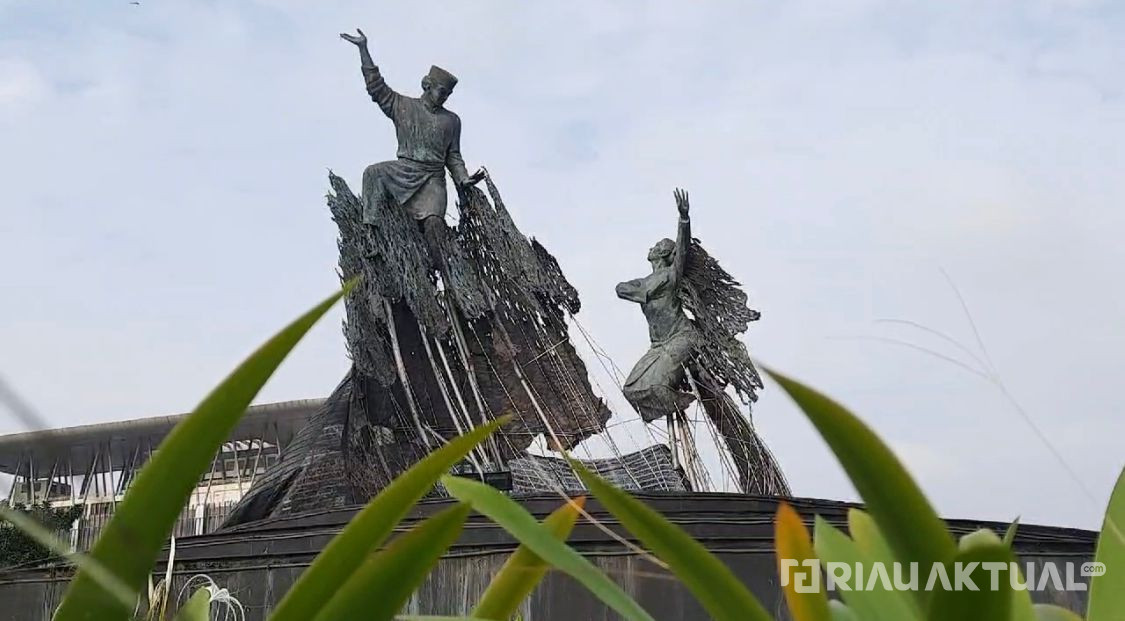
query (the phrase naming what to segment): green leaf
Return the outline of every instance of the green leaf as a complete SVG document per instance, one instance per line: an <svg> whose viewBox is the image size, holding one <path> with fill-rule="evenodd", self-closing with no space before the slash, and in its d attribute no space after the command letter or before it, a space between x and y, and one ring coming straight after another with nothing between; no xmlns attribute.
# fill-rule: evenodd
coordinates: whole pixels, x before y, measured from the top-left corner
<svg viewBox="0 0 1125 621"><path fill-rule="evenodd" d="M490 619L484 619L477 617L453 616L414 615L400 615L395 617L396 621L494 621Z"/></svg>
<svg viewBox="0 0 1125 621"><path fill-rule="evenodd" d="M830 621L830 616L827 597L819 571L819 563L811 568L804 564L808 561L817 561L809 533L799 515L787 502L780 502L775 519L775 535L774 540L779 572L789 611L794 621ZM801 584L816 588L810 591L797 589L798 580L803 580ZM797 566L787 565L786 561L795 561Z"/></svg>
<svg viewBox="0 0 1125 621"><path fill-rule="evenodd" d="M392 620L408 601L411 595L424 580L443 553L458 539L470 511L469 504L459 503L436 514L395 539L383 550L369 558L335 590L330 600L315 616L316 621L337 621L345 619Z"/></svg>
<svg viewBox="0 0 1125 621"><path fill-rule="evenodd" d="M1016 559L1011 547L1009 535L1013 533L1017 521L1007 529L1004 539L999 538L991 529L979 529L962 537L958 543L959 551L966 551L978 547L1003 546L1009 550L1009 557L1014 563ZM1035 621L1035 616L1030 591L1026 589L1017 589L1009 588L1011 600L1011 611L1010 620L1015 621ZM1022 572L1017 565L1012 566L1018 573L1019 584L1024 582ZM1011 578L1008 573L1004 572L1001 577L1011 583Z"/></svg>
<svg viewBox="0 0 1125 621"><path fill-rule="evenodd" d="M1125 557L1125 469L1123 469L1116 483L1110 498L1099 537L1094 561L1104 564L1105 572L1101 575L1092 576L1090 581L1087 617L1089 621L1110 621L1116 619L1125 619Z"/></svg>
<svg viewBox="0 0 1125 621"><path fill-rule="evenodd" d="M279 332L252 354L200 403L193 413L176 425L138 474L124 498L117 506L114 516L101 533L90 555L118 577L132 592L139 592L190 495L221 445L228 437L256 394L300 339L333 304L355 285L353 280L341 291L331 296ZM84 619L108 620L128 618L133 609L105 590L87 570L79 569L53 619L57 621Z"/></svg>
<svg viewBox="0 0 1125 621"><path fill-rule="evenodd" d="M832 621L862 621L868 621L866 617L861 617L846 605L838 600L829 600L829 607Z"/></svg>
<svg viewBox="0 0 1125 621"><path fill-rule="evenodd" d="M758 601L723 562L709 552L681 528L673 524L643 503L591 473L576 461L570 462L585 485L614 516L655 555L668 564L670 569L689 589L713 618L719 621L767 621L771 618Z"/></svg>
<svg viewBox="0 0 1125 621"><path fill-rule="evenodd" d="M789 394L813 424L846 471L898 560L903 563L918 562L920 567L930 568L933 563L949 563L956 553L956 546L943 521L939 519L929 502L898 459L871 429L846 409L828 397L794 380L767 368L766 372ZM930 594L921 589L914 594L923 606Z"/></svg>
<svg viewBox="0 0 1125 621"><path fill-rule="evenodd" d="M853 540L863 553L875 560L888 565L896 561L894 554L880 532L878 526L868 513L856 508L851 508L848 512L848 529Z"/></svg>
<svg viewBox="0 0 1125 621"><path fill-rule="evenodd" d="M525 544L521 544L494 577L472 613L476 618L498 621L509 621L523 600L530 595L549 569L550 565L538 556ZM565 541L570 534L584 505L585 497L579 497L572 500L549 515L542 523L544 528L560 541Z"/></svg>
<svg viewBox="0 0 1125 621"><path fill-rule="evenodd" d="M921 613L908 593L894 589L894 574L893 559L888 555L884 558L867 550L878 546L864 548L826 521L817 516L814 529L814 546L817 557L826 564L831 563L841 563L849 568L845 577L844 570L833 576L837 586L835 590L857 617L865 621L902 621L923 619ZM878 563L889 576L889 590L879 574L875 580L871 577ZM862 568L862 579L857 571L857 567Z"/></svg>
<svg viewBox="0 0 1125 621"><path fill-rule="evenodd" d="M0 504L0 517L8 521L41 545L71 562L79 570L84 571L108 593L125 606L134 606L137 599L137 592L124 583L107 568L89 556L71 551L70 545L59 540L28 515Z"/></svg>
<svg viewBox="0 0 1125 621"><path fill-rule="evenodd" d="M1033 606L1036 621L1083 621L1081 616L1067 609L1058 606L1045 604L1037 604ZM1087 621L1100 621L1091 616Z"/></svg>
<svg viewBox="0 0 1125 621"><path fill-rule="evenodd" d="M1003 538L1003 542L1009 547L1012 547L1017 533L1020 522L1019 516L1018 515L1008 527Z"/></svg>
<svg viewBox="0 0 1125 621"><path fill-rule="evenodd" d="M873 561L882 563L886 567L891 568L893 581L893 568L896 558L888 543L880 532L879 527L871 516L860 509L853 508L848 511L848 528L852 538L860 552ZM920 602L907 591L894 591L899 596L898 601L905 603L910 609L910 619L924 619L924 613ZM903 579L909 579L909 565L903 565ZM920 579L924 585L926 576L922 575ZM926 569L920 568L919 573L924 573Z"/></svg>
<svg viewBox="0 0 1125 621"><path fill-rule="evenodd" d="M201 587L195 591L180 609L175 617L175 621L208 621L210 613L211 592L205 587Z"/></svg>
<svg viewBox="0 0 1125 621"><path fill-rule="evenodd" d="M602 601L628 621L653 621L652 617L601 571L577 552L556 538L517 503L492 487L476 481L447 475L441 478L443 484L450 494L462 501L471 503L475 510L491 519L540 557L578 581Z"/></svg>
<svg viewBox="0 0 1125 621"><path fill-rule="evenodd" d="M954 590L936 590L928 612L928 618L932 621L959 621L963 619L989 619L1006 620L1011 618L1013 599L1010 572L1015 560L1010 550L994 532L982 530L965 537L948 575ZM977 590L957 582L957 574L954 569L958 564L965 569L964 574ZM988 570L986 564L1003 564L1003 569ZM992 576L996 576L994 589Z"/></svg>
<svg viewBox="0 0 1125 621"><path fill-rule="evenodd" d="M270 621L305 621L314 617L332 596L336 588L362 564L366 558L378 548L413 507L433 486L438 479L482 441L509 420L511 416L503 416L488 424L480 426L467 433L452 440L423 459L395 479L362 510L354 516L342 532L331 540L288 592L270 617Z"/></svg>

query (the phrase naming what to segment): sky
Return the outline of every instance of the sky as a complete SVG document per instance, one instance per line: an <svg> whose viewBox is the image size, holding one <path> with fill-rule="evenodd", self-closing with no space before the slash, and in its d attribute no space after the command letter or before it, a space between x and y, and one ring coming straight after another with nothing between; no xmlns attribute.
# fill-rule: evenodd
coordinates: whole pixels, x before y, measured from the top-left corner
<svg viewBox="0 0 1125 621"><path fill-rule="evenodd" d="M394 156L394 130L364 92L356 51L337 34L362 27L390 85L412 95L430 64L440 64L461 78L447 105L463 119L462 150L469 166L487 165L522 230L546 243L584 298L579 320L620 367L628 369L648 345L639 308L614 297L614 284L647 273L646 249L675 230L674 186L690 190L694 233L744 286L763 317L745 336L755 358L828 393L858 413L891 445L944 516L1096 528L1125 457L1124 331L1121 326L1125 174L1125 5L1099 1L613 2L526 3L492 0L413 3L258 1L0 2L0 377L54 426L64 426L186 412L260 341L337 287L335 229L324 202L329 168L357 186L364 166ZM855 500L858 496L823 441L777 386L769 384L754 407L755 423L800 496ZM257 399L263 402L326 396L348 368L337 310L304 340ZM592 355L587 363L613 406L620 442L646 443L646 435ZM21 422L0 408L0 434L25 430Z"/></svg>

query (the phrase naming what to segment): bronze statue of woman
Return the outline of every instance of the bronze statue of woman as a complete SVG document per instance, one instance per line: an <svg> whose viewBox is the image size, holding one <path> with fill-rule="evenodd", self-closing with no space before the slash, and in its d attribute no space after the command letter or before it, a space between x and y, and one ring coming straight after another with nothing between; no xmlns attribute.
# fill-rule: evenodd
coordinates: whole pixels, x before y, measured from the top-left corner
<svg viewBox="0 0 1125 621"><path fill-rule="evenodd" d="M683 368L699 343L699 334L693 323L684 313L681 297L686 262L691 242L688 193L678 188L674 192L679 214L677 241L662 239L649 250L648 259L653 271L647 276L617 284L616 293L620 298L640 304L649 326L650 349L634 366L623 387L624 395L647 423L685 409L693 399L693 395L677 390L683 381Z"/></svg>
<svg viewBox="0 0 1125 621"><path fill-rule="evenodd" d="M647 254L653 270L648 276L618 284L616 289L618 297L640 304L648 323L651 347L634 366L623 387L623 394L646 423L668 416L669 421L679 418L696 397L728 449L743 493L787 496L790 492L782 471L749 420L726 391L729 386L747 403L754 401L762 383L739 335L746 331L749 323L758 319L760 314L747 306L747 296L734 279L691 236L688 194L679 188L674 192L679 216L677 241L662 239Z"/></svg>

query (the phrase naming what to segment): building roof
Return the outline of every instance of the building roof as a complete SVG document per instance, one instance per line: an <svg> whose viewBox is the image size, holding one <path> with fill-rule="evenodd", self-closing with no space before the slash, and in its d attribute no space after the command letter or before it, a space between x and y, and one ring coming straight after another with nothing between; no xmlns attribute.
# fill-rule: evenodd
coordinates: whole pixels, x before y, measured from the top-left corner
<svg viewBox="0 0 1125 621"><path fill-rule="evenodd" d="M138 454L147 455L148 450L154 449L173 427L189 415L185 413L164 416L0 435L0 472L14 474L19 464L25 471L29 456L33 458L36 472L46 474L57 463L70 463L76 474L88 469L96 452L100 451L103 456L96 471L108 470L110 466L119 469L126 461ZM252 406L248 408L230 437L230 441L260 439L285 445L313 412L322 405L325 399L305 399Z"/></svg>

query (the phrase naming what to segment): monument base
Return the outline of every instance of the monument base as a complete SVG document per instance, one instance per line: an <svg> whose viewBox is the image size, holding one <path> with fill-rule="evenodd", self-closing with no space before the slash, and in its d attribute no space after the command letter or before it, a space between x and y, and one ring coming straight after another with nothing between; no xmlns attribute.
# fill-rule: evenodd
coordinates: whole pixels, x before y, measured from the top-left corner
<svg viewBox="0 0 1125 621"><path fill-rule="evenodd" d="M243 603L249 621L262 621L326 543L341 530L359 508L353 507L258 521L223 532L177 540L174 574L175 593L189 577L205 573ZM773 545L773 521L779 499L738 494L680 492L636 495L688 532L726 563L777 619L786 619ZM447 553L409 603L407 614L457 615L469 612L496 572L518 544L504 531L481 516L473 516L457 544ZM609 575L659 621L703 621L709 618L688 590L673 575L627 549L597 528L580 520L568 542ZM70 568L54 566L0 573L0 621L48 621L70 580ZM566 621L613 618L604 605L580 585L561 572L551 572L522 607L522 621ZM1097 533L1084 530L1021 524L1014 544L1023 562L1085 562L1093 559ZM815 514L846 530L846 510L857 505L832 500L787 499L809 522ZM1077 611L1084 610L1086 593L1074 591L1034 592L1035 601L1049 601ZM522 497L518 501L540 519L560 505L557 495ZM956 537L986 527L1002 533L1007 524L966 520L947 521ZM449 500L422 501L402 525L404 529L449 505ZM586 505L591 515L623 536L629 536L592 497ZM160 562L154 572L163 576L165 566Z"/></svg>

